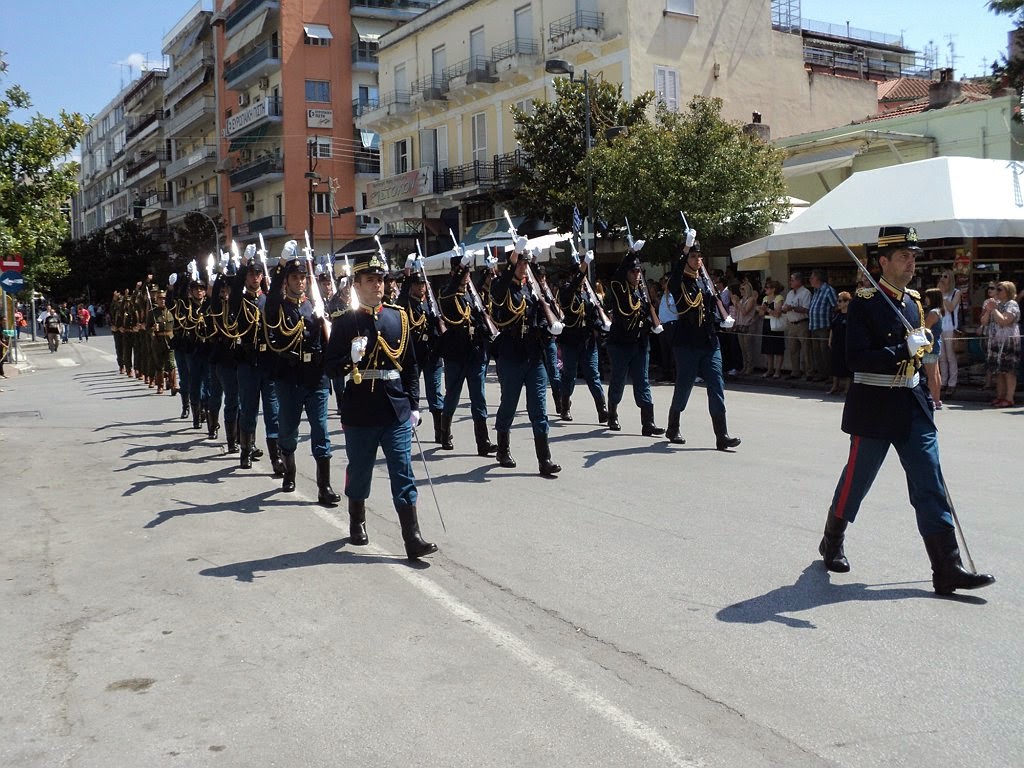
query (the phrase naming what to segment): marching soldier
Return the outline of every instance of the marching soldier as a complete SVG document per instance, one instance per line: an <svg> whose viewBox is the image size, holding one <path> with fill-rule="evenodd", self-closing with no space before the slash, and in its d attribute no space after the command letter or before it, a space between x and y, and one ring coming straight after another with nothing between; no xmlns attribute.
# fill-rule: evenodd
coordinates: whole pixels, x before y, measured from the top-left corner
<svg viewBox="0 0 1024 768"><path fill-rule="evenodd" d="M207 319L209 335L207 345L209 354L208 361L211 371L211 390L207 413L210 436L215 439L219 426L218 422L222 403L228 454L238 453L238 417L239 405L236 350L238 338L237 328L230 310L231 282L226 274L218 274L214 282Z"/></svg>
<svg viewBox="0 0 1024 768"><path fill-rule="evenodd" d="M434 438L439 445L443 442L443 396L441 386L442 366L437 347L440 336L439 319L429 310L427 298L427 284L423 273L417 268L407 268L406 276L399 294L397 304L405 310L409 320L409 329L415 349L417 363L424 376L426 401L433 420ZM415 253L409 258L415 261Z"/></svg>
<svg viewBox="0 0 1024 768"><path fill-rule="evenodd" d="M296 475L295 451L297 446L300 421L305 410L310 427L310 448L315 461L319 503L332 506L341 499L331 486L331 461L332 451L327 422L329 385L324 366L324 319L315 315L306 295L307 268L305 260L298 255L297 241L291 240L286 243L270 285L263 318L268 346L277 355L275 381L279 404L279 433L278 442L284 465L282 491L294 492Z"/></svg>
<svg viewBox="0 0 1024 768"><path fill-rule="evenodd" d="M638 253L644 241L637 241L626 253L611 281L609 310L612 323L607 344L607 349L611 364L611 380L608 393L609 406L608 430L621 431L617 410L623 395L627 374L631 380L635 403L641 411L642 435L655 436L663 434L665 430L655 425L654 408L649 379L649 334L660 332L661 326L654 322L654 313L641 282L644 278Z"/></svg>
<svg viewBox="0 0 1024 768"><path fill-rule="evenodd" d="M155 305L150 314L149 330L153 341L154 361L154 367L157 377L157 394L162 394L165 382L173 397L179 393L175 362L172 350L174 331L174 315L166 306L166 297L163 291L157 290L153 297Z"/></svg>
<svg viewBox="0 0 1024 768"><path fill-rule="evenodd" d="M199 429L201 422L204 418L202 402L203 398L203 386L207 368L205 352L202 348L205 326L204 314L206 301L206 284L201 281L198 272L194 272L185 279L185 293L175 304L176 338L179 334L181 338L179 346L185 357L188 373L188 396L194 429Z"/></svg>
<svg viewBox="0 0 1024 768"><path fill-rule="evenodd" d="M525 252L525 238L519 238L514 251L509 254L509 267L492 282L491 312L500 333L494 345L497 373L501 389L501 397L496 419L498 445L497 458L500 466L512 468L517 465L510 452L510 431L522 390L526 388L527 408L532 426L540 474L547 477L555 477L562 467L552 461L548 440L549 425L546 406L547 378L544 363L547 334L555 330L545 311L543 300L535 295L528 282L529 258Z"/></svg>
<svg viewBox="0 0 1024 768"><path fill-rule="evenodd" d="M178 321L179 305L186 300L178 296L178 274L172 273L168 278L168 283L165 300L166 305L171 313L178 331L170 340L178 378L179 395L182 405L182 410L179 418L189 418L190 412L189 389L190 391L188 360L184 350ZM188 282L183 280L181 284L183 294Z"/></svg>
<svg viewBox="0 0 1024 768"><path fill-rule="evenodd" d="M334 319L326 359L327 370L332 377L346 377L341 413L348 462L345 489L350 519L350 544L365 545L369 541L365 525L365 500L369 497L373 467L379 446L386 457L394 506L398 514L408 559L415 559L437 552L437 546L424 540L420 533L416 506L417 494L411 459L412 433L419 416L417 411L419 374L407 315L400 307L384 303L384 280L388 265L376 252L359 257L353 266L354 282L359 307Z"/></svg>
<svg viewBox="0 0 1024 768"><path fill-rule="evenodd" d="M561 382L561 402L559 406L560 418L565 421L572 421L571 400L576 384L577 372L582 362L583 375L594 400L599 423L608 423L608 414L598 361L599 334L607 330L602 327L600 307L591 302L583 284L590 264L593 259L593 252L589 250L574 274L560 287L558 298L563 311L564 328L558 339L563 364Z"/></svg>
<svg viewBox="0 0 1024 768"><path fill-rule="evenodd" d="M547 331L544 338L544 355L543 360L554 402L556 412L562 413L563 390L561 376L558 367L558 359L556 337ZM530 267L545 299L555 314L559 321L563 320L561 309L558 305L547 281L547 268L541 264L535 264L535 260L540 251L536 252L531 260Z"/></svg>
<svg viewBox="0 0 1024 768"><path fill-rule="evenodd" d="M844 407L842 429L851 436L849 456L835 490L819 549L828 571L847 572L851 568L843 550L846 528L854 519L891 445L895 448L907 477L910 498L933 570L933 586L937 594L950 595L957 589L977 589L994 583L994 576L967 571L962 563L955 533L953 513L939 461L936 429L933 418L934 406L925 379L920 373L922 355L930 348L930 338L924 327L920 294L907 288L915 274L917 254L921 251L915 229L904 227L884 227L880 230L878 259L882 275L877 288L860 288L849 307L847 331L847 362L854 375Z"/></svg>
<svg viewBox="0 0 1024 768"><path fill-rule="evenodd" d="M123 336L120 325L121 321L121 314L123 310L123 300L120 291L114 290L112 296L110 307L110 325L111 333L114 342L116 361L119 367L119 374L125 374L123 342Z"/></svg>

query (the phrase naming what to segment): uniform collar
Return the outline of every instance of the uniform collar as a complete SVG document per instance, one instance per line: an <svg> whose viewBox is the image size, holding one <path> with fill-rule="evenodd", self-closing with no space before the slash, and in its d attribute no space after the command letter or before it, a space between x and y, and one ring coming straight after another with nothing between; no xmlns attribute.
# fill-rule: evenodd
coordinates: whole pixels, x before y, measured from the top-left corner
<svg viewBox="0 0 1024 768"><path fill-rule="evenodd" d="M880 278L878 282L880 288L892 298L901 301L904 295L905 291L894 286L887 282L884 278Z"/></svg>
<svg viewBox="0 0 1024 768"><path fill-rule="evenodd" d="M375 306L375 307L363 305L360 306L360 311L372 316L375 320L379 318L383 309L384 304L382 303Z"/></svg>

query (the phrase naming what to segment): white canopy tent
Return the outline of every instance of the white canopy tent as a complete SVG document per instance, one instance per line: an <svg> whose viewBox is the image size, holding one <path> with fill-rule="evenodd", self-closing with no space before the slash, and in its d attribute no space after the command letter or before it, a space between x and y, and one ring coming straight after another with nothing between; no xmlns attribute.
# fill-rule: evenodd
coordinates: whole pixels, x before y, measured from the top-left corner
<svg viewBox="0 0 1024 768"><path fill-rule="evenodd" d="M956 157L939 157L854 174L795 218L781 226L763 242L763 248L749 248L750 243L733 248L733 261L738 261L766 252L838 246L828 227L834 228L848 244L875 243L879 227L890 225L914 226L922 240L957 237L971 238L1024 237L1024 166L1003 160Z"/></svg>

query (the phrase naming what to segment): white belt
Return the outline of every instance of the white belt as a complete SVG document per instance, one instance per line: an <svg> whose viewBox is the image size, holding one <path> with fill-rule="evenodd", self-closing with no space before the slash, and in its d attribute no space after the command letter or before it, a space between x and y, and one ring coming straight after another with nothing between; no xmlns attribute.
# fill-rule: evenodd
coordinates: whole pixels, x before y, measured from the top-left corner
<svg viewBox="0 0 1024 768"><path fill-rule="evenodd" d="M854 383L865 384L865 385L890 388L916 388L920 382L920 375L917 371L912 377L895 376L887 374L882 374L859 372L855 372L853 378Z"/></svg>
<svg viewBox="0 0 1024 768"><path fill-rule="evenodd" d="M368 369L359 371L362 380L385 380L387 381L400 379L400 372L393 369ZM347 381L351 381L353 377L353 373L349 373L346 378Z"/></svg>

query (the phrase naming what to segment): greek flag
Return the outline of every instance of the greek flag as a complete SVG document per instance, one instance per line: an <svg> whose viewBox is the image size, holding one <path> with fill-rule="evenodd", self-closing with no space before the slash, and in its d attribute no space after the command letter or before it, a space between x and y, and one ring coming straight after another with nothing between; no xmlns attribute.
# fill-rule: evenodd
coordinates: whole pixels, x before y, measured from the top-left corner
<svg viewBox="0 0 1024 768"><path fill-rule="evenodd" d="M574 204L573 213L573 230L578 234L582 232L583 226L583 221L578 206Z"/></svg>

